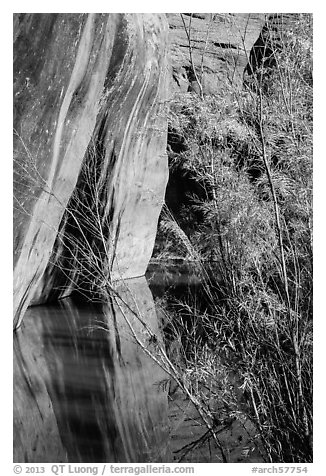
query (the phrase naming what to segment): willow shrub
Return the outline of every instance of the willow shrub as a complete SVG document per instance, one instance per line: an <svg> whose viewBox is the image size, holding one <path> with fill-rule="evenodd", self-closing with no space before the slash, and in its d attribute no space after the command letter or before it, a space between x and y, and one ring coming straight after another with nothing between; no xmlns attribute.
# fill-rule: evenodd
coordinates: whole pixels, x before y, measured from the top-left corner
<svg viewBox="0 0 326 476"><path fill-rule="evenodd" d="M206 190L206 198L193 196L188 210L183 211L186 216L199 209L202 217L188 231L189 244L205 269L207 298L205 314L188 306L187 311L207 338L203 340L193 339L193 351L187 353L188 374L196 374L196 389L206 373L197 371L205 368L205 361L198 367L198 355L206 355L210 370L215 360L207 356L207 345L212 353L220 355L219 364L224 366L224 375L237 373L238 389L245 400L247 415L254 421L262 443L265 460L276 462L306 462L312 459L312 156L312 22L311 15L296 16L296 21L280 38L282 49L275 47L276 67L266 70L263 65L239 91L230 86L219 96L202 98L187 94L176 97L171 107L170 124L185 144L183 152L169 155L173 166L191 172ZM179 216L177 220L182 229L184 216Z"/></svg>

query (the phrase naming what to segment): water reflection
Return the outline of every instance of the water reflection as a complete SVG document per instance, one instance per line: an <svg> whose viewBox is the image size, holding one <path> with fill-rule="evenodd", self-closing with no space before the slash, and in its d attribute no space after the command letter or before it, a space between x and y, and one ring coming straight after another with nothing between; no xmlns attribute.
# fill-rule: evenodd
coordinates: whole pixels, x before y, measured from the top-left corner
<svg viewBox="0 0 326 476"><path fill-rule="evenodd" d="M151 293L144 277L119 284L117 291L126 303L117 305L112 301L101 305L75 303L70 299L65 299L55 304L30 308L25 317L24 323L14 340L14 462L141 462L170 460L168 447L167 392L163 383L167 377L134 341L125 316L146 346L150 346L149 337L140 322L128 308L137 309L155 334L159 335L157 318Z"/></svg>
<svg viewBox="0 0 326 476"><path fill-rule="evenodd" d="M173 297L176 298L184 297L190 294L199 294L204 282L203 270L197 262L187 262L175 260L173 262L165 261L164 266L159 262L151 262L148 267L146 275L151 290L155 298L161 298L166 292L170 292Z"/></svg>

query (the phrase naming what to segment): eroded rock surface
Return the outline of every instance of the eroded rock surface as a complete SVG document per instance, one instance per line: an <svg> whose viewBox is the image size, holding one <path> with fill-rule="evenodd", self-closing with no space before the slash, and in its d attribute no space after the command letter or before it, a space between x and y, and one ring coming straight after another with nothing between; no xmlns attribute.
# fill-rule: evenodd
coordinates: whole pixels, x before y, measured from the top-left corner
<svg viewBox="0 0 326 476"><path fill-rule="evenodd" d="M190 14L183 14L184 24L180 13L167 14L170 30L170 45L173 74L172 88L176 91L186 92L191 91L200 92L192 71L192 65L190 60L189 43L185 28L190 32L190 40L193 62L197 73L200 79L203 71L202 84L204 94L213 94L224 89L223 85L229 84L230 81L234 83L241 83L244 70L248 62L248 56L253 45L259 36L264 22L265 14L246 14L229 13L201 14L193 14L190 20Z"/></svg>
<svg viewBox="0 0 326 476"><path fill-rule="evenodd" d="M167 180L165 99L167 90L167 23L164 15L148 14L16 14L14 20L14 166L15 181L14 244L14 296L15 326L19 325L28 305L47 301L55 289L56 296L64 295L75 283L71 257L68 268L62 269L63 243L74 243L74 233L84 234L81 228L85 223L76 224L75 207L63 218L68 203L77 184L85 193L85 170L101 189L103 241L110 275L112 279L144 275L152 251L158 218ZM78 205L86 217L89 198L85 198L86 202ZM89 237L84 236L87 246L96 250L96 246Z"/></svg>
<svg viewBox="0 0 326 476"><path fill-rule="evenodd" d="M251 49L248 63L245 69L245 75L250 76L263 67L266 69L277 67L277 61L276 56L283 50L286 43L286 36L291 30L301 15L297 13L277 13L268 15L259 36Z"/></svg>

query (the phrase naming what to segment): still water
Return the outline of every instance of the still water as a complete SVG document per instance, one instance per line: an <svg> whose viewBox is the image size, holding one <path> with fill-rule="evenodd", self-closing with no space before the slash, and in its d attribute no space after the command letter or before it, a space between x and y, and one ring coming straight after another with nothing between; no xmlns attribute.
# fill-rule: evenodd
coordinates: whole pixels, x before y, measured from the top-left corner
<svg viewBox="0 0 326 476"><path fill-rule="evenodd" d="M79 304L67 298L51 305L30 307L26 315L22 327L14 336L14 462L158 462L171 461L169 446L167 377L164 372L135 342L127 322L131 323L138 336L146 346L151 346L148 336L142 325L128 308L137 309L144 317L154 334L160 336L153 298L145 278L137 278L121 284L117 290L125 303L118 305L112 302L105 304Z"/></svg>
<svg viewBox="0 0 326 476"><path fill-rule="evenodd" d="M177 298L189 293L200 296L201 276L193 265L153 266L148 269L147 277L132 279L116 285L116 290L121 299L111 299L105 304L79 303L68 297L54 304L28 308L22 327L14 336L14 462L72 462L135 462L222 462L221 451L213 443L209 433L189 399L173 384L161 368L135 341L133 331L145 348L157 356L157 342L164 346L161 329L164 318L159 306L155 307L153 297L160 299L167 290ZM235 419L228 427L218 433L229 462L262 462L255 440L255 430L249 421L242 422ZM155 342L132 311L140 315L155 337Z"/></svg>

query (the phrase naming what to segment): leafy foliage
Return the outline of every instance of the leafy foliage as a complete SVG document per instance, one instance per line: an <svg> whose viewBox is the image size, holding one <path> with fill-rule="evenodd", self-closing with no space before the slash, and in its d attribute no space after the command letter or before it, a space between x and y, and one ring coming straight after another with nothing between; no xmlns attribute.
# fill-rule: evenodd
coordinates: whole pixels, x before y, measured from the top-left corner
<svg viewBox="0 0 326 476"><path fill-rule="evenodd" d="M311 436L312 432L312 20L309 14L300 14L279 36L273 52L275 58L274 67L261 66L246 82L242 89L237 90L231 85L218 96L201 98L191 94L178 95L172 104L170 118L171 126L185 145L180 153L169 152L172 166L191 172L207 191L204 197L192 196L188 209L176 217L177 225L186 230L190 245L202 262L206 275L206 294L205 311L184 303L187 312L205 340L191 339L188 327L182 327L187 339L187 369L190 374L207 389L207 366L212 380L217 364L229 377L237 367L238 388L246 402L246 411L258 428L266 461L299 462L312 460ZM234 404L234 394L229 392L224 397ZM196 217L191 228L186 220L189 216Z"/></svg>

